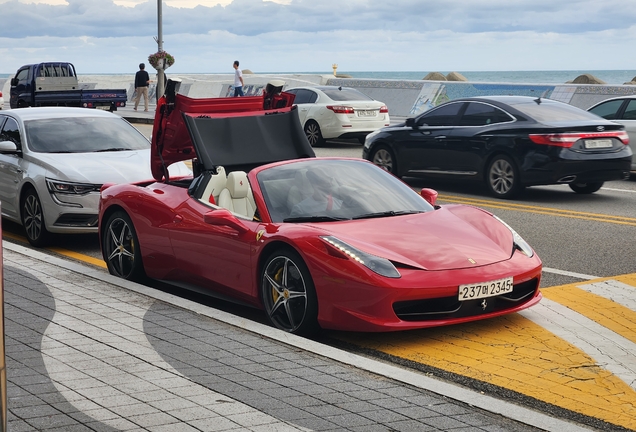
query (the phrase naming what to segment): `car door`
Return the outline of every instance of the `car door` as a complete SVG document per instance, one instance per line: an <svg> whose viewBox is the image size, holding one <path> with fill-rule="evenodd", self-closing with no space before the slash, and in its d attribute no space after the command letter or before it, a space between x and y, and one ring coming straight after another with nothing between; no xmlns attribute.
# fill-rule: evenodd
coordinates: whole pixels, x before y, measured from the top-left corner
<svg viewBox="0 0 636 432"><path fill-rule="evenodd" d="M622 124L625 128L630 140L630 147L636 155L636 99L628 98L626 99L613 99L599 104L589 109L589 111L606 119ZM632 159L632 170L636 170L636 160Z"/></svg>
<svg viewBox="0 0 636 432"><path fill-rule="evenodd" d="M24 171L22 166L23 160L20 154L10 153L0 153L0 201L2 204L2 213L14 219L18 219L19 215L18 188L22 181ZM22 141L20 129L17 122L14 118L7 116L0 116L0 141L10 141L16 144L17 149L20 150L22 145Z"/></svg>
<svg viewBox="0 0 636 432"><path fill-rule="evenodd" d="M497 138L495 125L508 122L513 122L515 119L502 110L488 103L474 101L468 103L462 112L457 124L446 141L445 158L448 164L446 168L459 175L473 176L478 174L485 159L495 144Z"/></svg>
<svg viewBox="0 0 636 432"><path fill-rule="evenodd" d="M308 89L297 89L294 104L298 105L298 112L301 125L304 125L307 119L315 116L315 103L317 99L317 93Z"/></svg>
<svg viewBox="0 0 636 432"><path fill-rule="evenodd" d="M180 278L196 286L210 289L218 294L236 297L253 304L254 276L251 254L252 244L256 242L256 238L259 222L233 217L228 218L236 225L219 223L205 223L206 213L219 210L227 215L226 210L213 206L203 204L192 197L175 209L175 220L170 232L171 241L178 262L177 266L181 273Z"/></svg>
<svg viewBox="0 0 636 432"><path fill-rule="evenodd" d="M446 158L446 149L447 141L454 127L464 102L452 102L431 110L416 118L412 128L406 128L399 140L399 165L402 165L401 174L405 175L410 172L416 174L444 174L448 167L448 162Z"/></svg>

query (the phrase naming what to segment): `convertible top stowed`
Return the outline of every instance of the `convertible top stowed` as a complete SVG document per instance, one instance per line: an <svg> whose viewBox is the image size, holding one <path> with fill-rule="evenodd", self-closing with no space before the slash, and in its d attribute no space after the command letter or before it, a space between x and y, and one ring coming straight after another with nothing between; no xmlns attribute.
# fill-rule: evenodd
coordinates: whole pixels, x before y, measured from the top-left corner
<svg viewBox="0 0 636 432"><path fill-rule="evenodd" d="M166 179L167 166L176 162L196 158L199 170L212 170L221 165L228 171L239 170L248 171L254 167L268 163L299 158L315 157L315 153L307 140L299 121L296 107L292 106L294 96L268 87L262 96L194 99L177 93L180 82L169 80L166 94L158 101L153 129L151 165L154 178L159 181Z"/></svg>

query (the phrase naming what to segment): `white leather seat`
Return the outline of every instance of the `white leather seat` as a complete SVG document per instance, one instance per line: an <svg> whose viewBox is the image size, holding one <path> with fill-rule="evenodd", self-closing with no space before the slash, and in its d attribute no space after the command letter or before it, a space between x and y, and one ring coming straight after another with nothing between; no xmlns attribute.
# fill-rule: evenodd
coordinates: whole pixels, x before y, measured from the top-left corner
<svg viewBox="0 0 636 432"><path fill-rule="evenodd" d="M226 187L220 193L218 201L219 206L227 209L232 212L246 217L252 219L256 209L251 190L246 173L242 171L233 171L228 174L227 178Z"/></svg>
<svg viewBox="0 0 636 432"><path fill-rule="evenodd" d="M217 173L211 176L209 181L201 197L201 201L208 203L218 204L219 196L221 192L226 186L227 179L224 167L220 166L216 169ZM213 201L209 199L212 197Z"/></svg>

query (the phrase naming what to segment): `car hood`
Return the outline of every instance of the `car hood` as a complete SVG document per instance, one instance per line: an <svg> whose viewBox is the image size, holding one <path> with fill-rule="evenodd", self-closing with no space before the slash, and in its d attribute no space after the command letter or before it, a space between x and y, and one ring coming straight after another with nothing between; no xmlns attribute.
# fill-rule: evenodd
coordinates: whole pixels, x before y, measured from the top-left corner
<svg viewBox="0 0 636 432"><path fill-rule="evenodd" d="M224 166L226 171L241 170L248 171L256 166L272 162L315 156L300 124L296 107L292 105L293 97L285 98L285 93L276 108L264 110L264 97L218 98L194 99L178 94L160 99L157 105L151 143L151 167L153 176L158 182L164 179L165 168L176 162L196 158L202 170L212 170L219 166Z"/></svg>
<svg viewBox="0 0 636 432"><path fill-rule="evenodd" d="M468 268L482 266L510 259L512 255L514 245L511 231L490 214L480 209L469 206L450 205L427 213L345 222L329 223L327 231L341 240L365 252L408 266L434 271ZM313 224L316 228L325 229L325 224Z"/></svg>
<svg viewBox="0 0 636 432"><path fill-rule="evenodd" d="M42 166L57 179L75 182L83 182L95 184L114 183L127 183L152 179L152 175L149 163L150 149L142 150L92 153L37 154L37 158L31 153L31 162Z"/></svg>

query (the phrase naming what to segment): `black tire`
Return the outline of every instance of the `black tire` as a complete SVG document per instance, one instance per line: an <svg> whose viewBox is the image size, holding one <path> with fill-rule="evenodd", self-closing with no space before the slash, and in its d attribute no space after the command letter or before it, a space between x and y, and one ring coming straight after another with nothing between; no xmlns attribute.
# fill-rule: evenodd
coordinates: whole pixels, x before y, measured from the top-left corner
<svg viewBox="0 0 636 432"><path fill-rule="evenodd" d="M132 222L129 216L123 211L118 211L109 216L104 226L103 233L102 244L103 256L108 268L110 274L120 277L124 279L139 282L143 282L146 278L145 272L143 266L138 238Z"/></svg>
<svg viewBox="0 0 636 432"><path fill-rule="evenodd" d="M50 234L46 228L42 206L37 193L34 189L30 188L29 187L21 201L21 218L22 224L25 230L26 236L30 244L36 247L42 247L47 245L50 235Z"/></svg>
<svg viewBox="0 0 636 432"><path fill-rule="evenodd" d="M305 336L309 336L320 330L317 322L318 304L313 281L307 267L301 257L294 251L287 249L281 249L272 253L265 262L261 274L261 295L268 319L273 326L289 333Z"/></svg>
<svg viewBox="0 0 636 432"><path fill-rule="evenodd" d="M595 192L599 190L603 186L604 182L580 183L570 183L569 186L572 190L578 194L590 194Z"/></svg>
<svg viewBox="0 0 636 432"><path fill-rule="evenodd" d="M312 147L316 147L324 145L325 141L323 137L319 126L317 122L311 120L306 123L304 127L304 131L309 142Z"/></svg>
<svg viewBox="0 0 636 432"><path fill-rule="evenodd" d="M379 145L374 147L370 155L371 162L383 169L397 176L397 161L395 156L392 150L388 146L384 145Z"/></svg>
<svg viewBox="0 0 636 432"><path fill-rule="evenodd" d="M497 155L489 162L486 174L486 185L490 194L495 197L505 199L509 199L513 198L519 194L523 188L520 183L520 179L519 172L513 160L509 157L505 155Z"/></svg>
<svg viewBox="0 0 636 432"><path fill-rule="evenodd" d="M19 100L17 104L17 108L25 108L29 106L25 101L21 100Z"/></svg>

